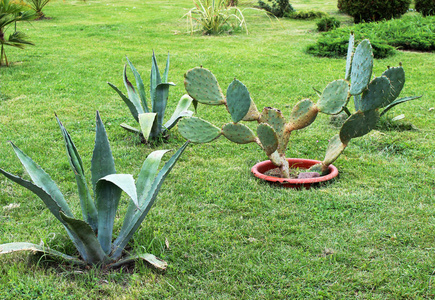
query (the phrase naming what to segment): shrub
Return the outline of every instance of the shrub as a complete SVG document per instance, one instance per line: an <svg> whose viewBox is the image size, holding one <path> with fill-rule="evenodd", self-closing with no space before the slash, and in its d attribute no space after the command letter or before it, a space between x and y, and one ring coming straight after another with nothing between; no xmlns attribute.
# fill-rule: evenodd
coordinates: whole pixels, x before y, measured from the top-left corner
<svg viewBox="0 0 435 300"><path fill-rule="evenodd" d="M288 0L267 0L267 2L263 2L262 0L259 0L258 3L260 7L261 8L267 11L277 17L284 17L292 13L294 10L292 6L289 2Z"/></svg>
<svg viewBox="0 0 435 300"><path fill-rule="evenodd" d="M415 9L419 12L424 16L435 15L435 0L415 0Z"/></svg>
<svg viewBox="0 0 435 300"><path fill-rule="evenodd" d="M393 18L397 18L404 14L408 11L411 1L412 0L373 0L369 1L365 0L339 0L337 5L340 11L344 12L348 14L353 17L355 23L366 22L378 21L383 20L388 20Z"/></svg>
<svg viewBox="0 0 435 300"><path fill-rule="evenodd" d="M26 0L26 3L30 6L32 10L34 10L37 16L37 19L44 19L45 17L44 12L43 14L42 9L52 0Z"/></svg>
<svg viewBox="0 0 435 300"><path fill-rule="evenodd" d="M413 15L411 16L406 16L400 19L374 23L364 23L358 24L350 28L340 28L322 34L317 43L308 47L307 52L313 55L331 57L342 57L346 56L347 50L346 46L348 33L354 31L356 40L361 40L367 38L371 40L372 45L375 58L384 58L394 54L394 47L405 50L430 51L435 51L435 40L432 35L435 30L435 17L427 17L425 18L420 15Z"/></svg>
<svg viewBox="0 0 435 300"><path fill-rule="evenodd" d="M323 17L316 23L317 27L317 30L323 32L329 31L340 27L340 21L339 21L334 17Z"/></svg>
<svg viewBox="0 0 435 300"><path fill-rule="evenodd" d="M294 19L312 19L326 17L329 15L325 12L310 10L306 11L295 11L289 14L288 15L289 18Z"/></svg>

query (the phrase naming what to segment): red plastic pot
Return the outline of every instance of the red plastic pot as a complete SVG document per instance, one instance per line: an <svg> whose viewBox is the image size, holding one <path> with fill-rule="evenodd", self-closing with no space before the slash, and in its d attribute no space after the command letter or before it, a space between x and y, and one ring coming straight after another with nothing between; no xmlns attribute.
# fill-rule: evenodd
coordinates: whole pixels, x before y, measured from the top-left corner
<svg viewBox="0 0 435 300"><path fill-rule="evenodd" d="M319 185L320 183L325 182L334 178L338 175L338 170L335 166L331 165L328 167L329 172L327 175L314 178L299 179L287 178L282 178L271 176L265 175L264 173L277 167L269 160L258 163L253 166L251 170L256 177L272 183L277 183L284 187L293 188L301 188L303 187L308 189L313 186ZM316 160L293 158L288 158L289 166L291 168L295 168L308 169L312 166L322 162Z"/></svg>

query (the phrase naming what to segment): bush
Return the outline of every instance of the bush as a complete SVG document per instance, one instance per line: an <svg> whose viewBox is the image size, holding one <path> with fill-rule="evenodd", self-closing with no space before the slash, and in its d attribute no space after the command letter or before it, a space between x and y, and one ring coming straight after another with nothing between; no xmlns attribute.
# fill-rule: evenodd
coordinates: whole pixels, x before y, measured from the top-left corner
<svg viewBox="0 0 435 300"><path fill-rule="evenodd" d="M431 51L435 51L435 40L432 35L435 30L435 16L422 17L421 15L414 15L412 16L406 16L400 19L374 23L364 23L358 24L350 28L340 28L322 34L317 43L308 47L307 52L313 55L325 57L345 57L347 53L347 45L348 37L351 31L355 31L355 37L357 40L370 39L372 45L375 58L385 58L395 53L394 47L404 50Z"/></svg>
<svg viewBox="0 0 435 300"><path fill-rule="evenodd" d="M329 31L340 27L340 21L339 21L334 17L323 17L316 23L318 31L323 32Z"/></svg>
<svg viewBox="0 0 435 300"><path fill-rule="evenodd" d="M424 16L435 15L435 0L415 0L415 9L419 12Z"/></svg>
<svg viewBox="0 0 435 300"><path fill-rule="evenodd" d="M294 10L288 0L267 0L267 3L262 1L263 0L259 0L258 3L260 8L264 9L272 14L277 17L284 17L292 13Z"/></svg>
<svg viewBox="0 0 435 300"><path fill-rule="evenodd" d="M326 17L328 16L328 14L324 12L311 10L307 11L294 11L286 16L292 19L312 19Z"/></svg>
<svg viewBox="0 0 435 300"><path fill-rule="evenodd" d="M411 0L373 0L369 1L365 0L338 0L337 8L341 11L348 14L353 17L355 23L366 22L378 21L383 20L387 20L399 17L407 12L411 3Z"/></svg>

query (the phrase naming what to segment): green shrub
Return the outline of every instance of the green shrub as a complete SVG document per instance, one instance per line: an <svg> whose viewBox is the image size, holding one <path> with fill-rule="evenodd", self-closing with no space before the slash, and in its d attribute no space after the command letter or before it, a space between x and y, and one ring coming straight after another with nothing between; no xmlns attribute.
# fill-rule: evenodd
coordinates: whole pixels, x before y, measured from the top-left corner
<svg viewBox="0 0 435 300"><path fill-rule="evenodd" d="M260 7L261 8L267 11L277 17L284 17L292 13L294 10L292 6L289 2L288 0L267 0L267 2L263 2L262 0L259 0L258 3Z"/></svg>
<svg viewBox="0 0 435 300"><path fill-rule="evenodd" d="M355 39L360 40L367 38L371 40L373 51L375 58L384 58L394 54L394 47L404 50L431 51L435 51L435 39L433 38L435 29L435 17L431 16L424 18L418 14L414 16L406 16L400 19L374 23L364 23L358 24L350 28L339 28L322 34L316 44L308 46L307 52L313 55L325 57L345 57L347 52L347 37L351 31L355 31Z"/></svg>
<svg viewBox="0 0 435 300"><path fill-rule="evenodd" d="M419 12L424 16L426 16L435 15L435 0L415 0L415 9Z"/></svg>
<svg viewBox="0 0 435 300"><path fill-rule="evenodd" d="M339 21L334 17L323 17L316 23L318 31L323 32L329 31L340 27L340 21Z"/></svg>
<svg viewBox="0 0 435 300"><path fill-rule="evenodd" d="M310 10L306 11L295 11L289 14L288 15L289 18L294 19L312 19L326 17L329 15L325 12Z"/></svg>
<svg viewBox="0 0 435 300"><path fill-rule="evenodd" d="M348 14L353 17L355 23L366 22L378 21L383 20L388 20L393 18L397 18L404 14L408 11L411 1L412 0L373 0L369 1L365 0L339 0L337 5L340 11Z"/></svg>

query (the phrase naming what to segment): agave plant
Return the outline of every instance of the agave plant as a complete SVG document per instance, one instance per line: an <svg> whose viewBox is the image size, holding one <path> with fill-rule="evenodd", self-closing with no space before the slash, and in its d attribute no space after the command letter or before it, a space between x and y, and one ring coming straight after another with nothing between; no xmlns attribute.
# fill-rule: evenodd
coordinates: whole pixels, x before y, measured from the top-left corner
<svg viewBox="0 0 435 300"><path fill-rule="evenodd" d="M42 19L46 17L42 11L42 9L52 0L26 0L27 4L34 10L37 16L37 19Z"/></svg>
<svg viewBox="0 0 435 300"><path fill-rule="evenodd" d="M181 98L171 118L164 124L164 117L168 99L169 87L176 84L168 82L169 64L169 53L168 55L165 70L162 77L159 71L156 58L153 51L152 60L152 66L150 78L150 93L151 107L149 108L147 103L144 84L140 74L127 57L127 62L135 78L137 89L137 93L127 76L127 63L124 68L123 79L128 93L128 97L123 94L116 86L109 82L108 83L120 96L127 105L133 117L139 124L141 129L139 130L124 123L120 126L127 130L141 135L145 142L151 139L159 138L165 135L171 128L175 126L179 119L184 116L191 116L194 112L187 110L192 102L192 98L186 95Z"/></svg>
<svg viewBox="0 0 435 300"><path fill-rule="evenodd" d="M27 45L35 45L30 41L28 40L26 35L21 32L16 30L16 22L27 21L34 19L35 15L33 12L26 10L25 6L10 0L0 0L0 44L1 48L0 61L0 66L4 65L9 67L9 63L5 51L5 46L9 46L18 48L23 49ZM11 26L14 31L7 36L7 32Z"/></svg>
<svg viewBox="0 0 435 300"><path fill-rule="evenodd" d="M91 192L88 187L81 158L69 134L58 118L57 120L63 136L69 161L76 178L82 213L84 220L76 218L71 210L62 193L47 173L22 151L12 143L13 150L30 176L31 182L10 173L0 168L0 172L6 177L31 191L42 200L50 211L64 226L70 238L80 254L80 258L61 253L46 246L29 243L12 243L0 245L0 254L18 251L34 251L61 258L79 265L96 265L102 267L114 267L138 258L144 259L156 267L164 270L167 264L151 254L134 255L126 257L122 257L125 247L148 213L165 179L188 144L187 142L171 157L161 170L157 173L160 162L167 150L160 150L152 152L146 159L135 183L132 175L126 174L116 174L113 158L105 129L100 117L97 111L96 122L96 133L95 144L91 164L91 180L93 189L94 199L92 199ZM113 241L112 237L114 221L122 191L130 197L130 203L119 236Z"/></svg>

